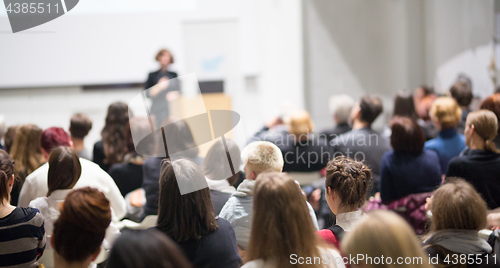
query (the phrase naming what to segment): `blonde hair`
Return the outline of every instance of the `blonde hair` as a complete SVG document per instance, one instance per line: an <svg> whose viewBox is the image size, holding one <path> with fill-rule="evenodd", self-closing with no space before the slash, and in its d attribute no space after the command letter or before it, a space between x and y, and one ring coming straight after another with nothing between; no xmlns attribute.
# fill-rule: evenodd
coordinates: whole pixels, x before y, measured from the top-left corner
<svg viewBox="0 0 500 268"><path fill-rule="evenodd" d="M489 150L493 152L498 152L498 151L493 140L496 137L498 129L498 120L495 114L491 111L483 109L478 111L470 112L467 118L466 122L466 126L474 125L474 130L484 141L486 150Z"/></svg>
<svg viewBox="0 0 500 268"><path fill-rule="evenodd" d="M242 161L249 169L257 174L264 172L281 172L283 167L284 163L283 157L280 149L274 144L270 142L264 141L256 141L249 144L243 149L242 156Z"/></svg>
<svg viewBox="0 0 500 268"><path fill-rule="evenodd" d="M301 111L297 111L290 115L288 119L289 131L289 133L298 137L303 136L301 135L306 135L312 132L314 127L312 121L308 112L304 110L299 110Z"/></svg>
<svg viewBox="0 0 500 268"><path fill-rule="evenodd" d="M461 179L455 178L443 185L434 193L430 207L432 212L431 229L432 232L440 230L452 229L473 230L479 230L486 227L487 206L486 203L472 185Z"/></svg>
<svg viewBox="0 0 500 268"><path fill-rule="evenodd" d="M159 50L161 51L158 51L155 57L155 60L158 61L160 60L160 56L161 57L166 53L168 53L170 56L170 64L173 64L174 62L174 58L172 54L168 49L163 48L161 49Z"/></svg>
<svg viewBox="0 0 500 268"><path fill-rule="evenodd" d="M428 262L428 257L425 253L413 230L404 219L393 212L379 210L368 213L367 216L360 219L352 231L347 233L342 243L342 250L345 256L361 254L365 257L364 263L366 267L400 267L398 260L402 260L406 267L434 267ZM381 259L383 255L385 263L375 264L377 258ZM388 263L390 257L392 263Z"/></svg>
<svg viewBox="0 0 500 268"><path fill-rule="evenodd" d="M21 178L23 183L26 176L27 176L42 165L45 161L42 151L41 144L42 129L37 126L32 124L28 124L20 127L16 132L10 153L11 157L16 162L15 171Z"/></svg>
<svg viewBox="0 0 500 268"><path fill-rule="evenodd" d="M305 199L298 185L285 173L270 172L262 174L257 177L254 191L253 206L253 215L251 233L246 257L246 261L261 259L275 263L275 267L296 267L297 265L291 263L290 258L291 254L306 257L321 257L319 247L328 247L316 236L316 232L307 207ZM317 264L306 265L305 264L298 267L321 267ZM286 225L282 224L286 221Z"/></svg>
<svg viewBox="0 0 500 268"><path fill-rule="evenodd" d="M453 98L449 97L438 97L433 103L430 112L430 117L435 121L440 122L442 129L450 128L454 128L460 123L462 114L462 110L458 104Z"/></svg>

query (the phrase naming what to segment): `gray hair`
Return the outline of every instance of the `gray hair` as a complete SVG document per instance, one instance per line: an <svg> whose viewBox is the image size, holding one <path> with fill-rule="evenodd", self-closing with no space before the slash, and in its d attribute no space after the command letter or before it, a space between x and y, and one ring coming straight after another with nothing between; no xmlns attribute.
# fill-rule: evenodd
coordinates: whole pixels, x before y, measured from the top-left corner
<svg viewBox="0 0 500 268"><path fill-rule="evenodd" d="M340 95L335 95L330 97L329 102L329 107L331 115L336 116L338 120L338 123L342 123L347 122L350 116L351 111L355 103L355 100L351 97L345 94L338 94Z"/></svg>

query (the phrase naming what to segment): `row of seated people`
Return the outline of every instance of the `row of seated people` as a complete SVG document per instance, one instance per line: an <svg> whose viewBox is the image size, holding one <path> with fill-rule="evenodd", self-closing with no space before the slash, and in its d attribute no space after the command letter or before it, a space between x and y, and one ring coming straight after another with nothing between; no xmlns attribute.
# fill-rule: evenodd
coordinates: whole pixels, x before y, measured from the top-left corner
<svg viewBox="0 0 500 268"><path fill-rule="evenodd" d="M31 207L14 207L8 203L15 179L14 162L4 150L0 151L1 184L0 229L2 239L0 259L0 267L36 267L40 262L52 259L53 267L89 267L106 244L112 245L106 267L241 267L289 267L304 263L311 267L370 267L380 266L380 259L384 257L386 268L394 263L428 267L433 265L452 266L457 255L466 256L466 267L499 267L491 244L479 236L478 230L500 225L500 216L496 214L487 215L487 204L471 184L461 179L449 178L436 190L428 201L427 208L431 214L429 232L419 241L414 231L402 218L391 212L381 211L365 213L362 207L367 197L372 172L364 163L340 156L328 162L325 184L328 205L337 216L336 224L327 229L318 231L304 195L298 184L285 173L280 172L283 166L283 159L277 147L269 142L253 142L243 150L243 161L248 175L245 181L246 196L234 194L225 205L220 216L215 215L209 189L205 188L185 194L181 193L179 184L195 184L206 181L202 169L192 161L187 159L161 161L158 219L154 227L142 232L125 232L121 235L113 229L113 205L100 190L88 187L76 187L82 168L74 151L67 147L57 147L51 152L49 160L48 197L38 198L31 202ZM51 204L50 197L59 191L67 191L66 199ZM248 229L238 228L236 221L249 221ZM50 248L53 256L45 256ZM251 202L245 206L239 202Z"/></svg>

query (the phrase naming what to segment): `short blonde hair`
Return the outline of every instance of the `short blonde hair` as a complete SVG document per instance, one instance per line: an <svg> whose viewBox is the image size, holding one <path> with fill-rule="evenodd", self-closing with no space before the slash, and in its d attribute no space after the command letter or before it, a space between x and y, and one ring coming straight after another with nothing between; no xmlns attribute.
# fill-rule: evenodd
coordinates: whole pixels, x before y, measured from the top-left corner
<svg viewBox="0 0 500 268"><path fill-rule="evenodd" d="M300 110L291 114L288 120L289 129L289 133L294 135L297 136L306 135L312 132L314 127L313 123L308 112L304 110Z"/></svg>
<svg viewBox="0 0 500 268"><path fill-rule="evenodd" d="M346 233L346 236L342 242L342 251L346 254L344 256L362 254L365 258L364 263L366 267L400 267L396 260L399 258L405 262L405 267L434 267L428 262L428 257L425 253L413 230L404 219L393 212L387 211L380 210L371 212L365 217L359 220L354 228L351 232ZM382 257L387 260L391 257L392 263L377 264L376 258ZM408 264L405 261L410 260ZM367 260L371 257L371 261Z"/></svg>
<svg viewBox="0 0 500 268"><path fill-rule="evenodd" d="M453 98L449 97L438 97L433 103L430 111L430 115L431 119L440 123L443 129L456 127L460 123L462 114L462 110L458 104Z"/></svg>
<svg viewBox="0 0 500 268"><path fill-rule="evenodd" d="M264 141L256 141L249 144L243 149L242 156L242 161L249 169L257 174L264 172L281 172L283 167L284 163L283 157L280 149L274 144L270 142Z"/></svg>

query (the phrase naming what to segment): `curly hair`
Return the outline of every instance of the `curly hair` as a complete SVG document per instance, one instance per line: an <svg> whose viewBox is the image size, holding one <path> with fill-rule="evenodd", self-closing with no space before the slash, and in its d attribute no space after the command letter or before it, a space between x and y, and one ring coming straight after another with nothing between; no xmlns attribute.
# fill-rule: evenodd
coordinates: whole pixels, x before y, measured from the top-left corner
<svg viewBox="0 0 500 268"><path fill-rule="evenodd" d="M361 162L350 159L343 156L339 156L327 163L326 172L326 177L325 186L327 193L333 190L341 197L341 206L346 206L350 208L359 208L364 204L370 187L370 181L372 177L372 172L366 165Z"/></svg>
<svg viewBox="0 0 500 268"><path fill-rule="evenodd" d="M114 102L109 106L104 127L101 133L105 156L104 163L107 164L121 163L128 152L127 139L127 125L129 121L128 104L121 102Z"/></svg>

